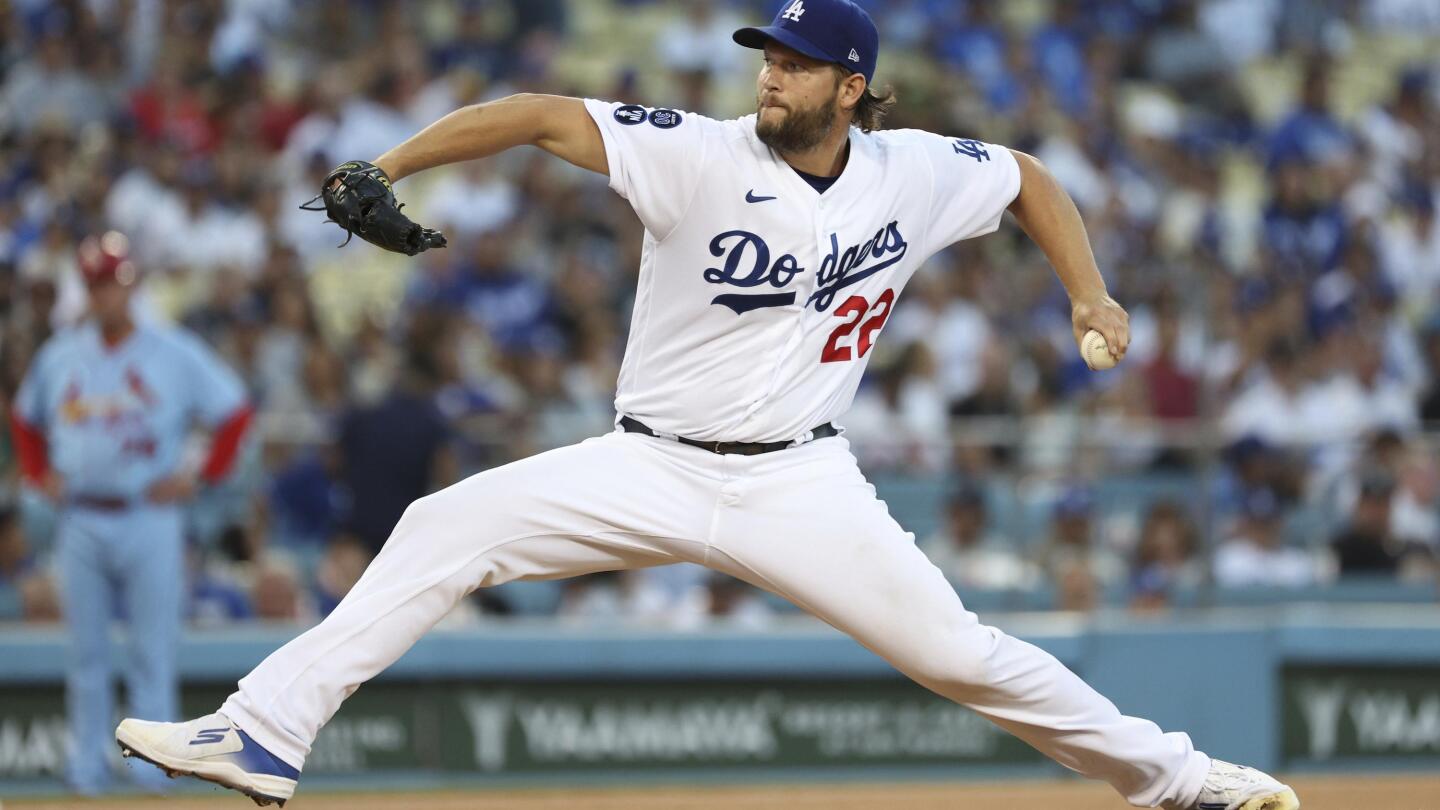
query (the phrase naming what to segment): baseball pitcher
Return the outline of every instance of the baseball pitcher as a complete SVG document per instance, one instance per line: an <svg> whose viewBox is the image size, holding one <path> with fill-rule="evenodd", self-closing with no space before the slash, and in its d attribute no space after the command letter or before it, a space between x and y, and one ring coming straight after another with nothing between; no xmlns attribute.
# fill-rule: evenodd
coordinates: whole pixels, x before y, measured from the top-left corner
<svg viewBox="0 0 1440 810"><path fill-rule="evenodd" d="M270 656L243 680L217 713L183 725L123 721L116 734L122 749L169 769L240 789L262 804L288 800L317 732L356 688L393 662L467 594L479 587L686 561L702 564L778 594L846 632L925 687L973 709L1072 770L1108 782L1134 805L1203 810L1294 810L1293 791L1263 773L1214 760L1194 748L1189 737L1121 713L1049 654L981 623L888 512L860 471L839 426L871 352L912 272L948 244L995 231L1007 209L1049 258L1072 301L1076 340L1096 329L1117 360L1127 350L1127 315L1107 294L1074 204L1037 160L994 144L921 132L877 130L888 100L871 89L879 37L868 14L848 0L788 0L770 26L735 31L736 43L762 52L755 114L720 122L689 111L525 94L456 111L372 162L345 163L325 183L324 207L341 226L377 244L409 254L443 244L443 237L399 215L389 183L430 168L530 144L599 174L633 206L645 229L639 287L618 387L616 432L477 475L411 505L364 576L330 617Z"/></svg>

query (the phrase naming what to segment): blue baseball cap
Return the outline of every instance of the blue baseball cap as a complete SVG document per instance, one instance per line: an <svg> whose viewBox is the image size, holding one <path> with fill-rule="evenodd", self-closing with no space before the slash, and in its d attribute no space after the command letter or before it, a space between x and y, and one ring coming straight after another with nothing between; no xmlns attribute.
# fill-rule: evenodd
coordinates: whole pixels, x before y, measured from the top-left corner
<svg viewBox="0 0 1440 810"><path fill-rule="evenodd" d="M785 0L771 25L762 27L748 27L734 31L733 38L736 43L748 48L763 49L767 41L773 40L809 57L838 64L852 72L863 74L868 84L872 81L878 55L879 37L874 22L866 11L849 0Z"/></svg>

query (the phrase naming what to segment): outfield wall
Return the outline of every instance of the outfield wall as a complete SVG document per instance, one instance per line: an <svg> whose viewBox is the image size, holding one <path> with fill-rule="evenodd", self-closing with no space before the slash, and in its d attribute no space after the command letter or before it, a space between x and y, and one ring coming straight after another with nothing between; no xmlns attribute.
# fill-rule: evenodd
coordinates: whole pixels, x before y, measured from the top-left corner
<svg viewBox="0 0 1440 810"><path fill-rule="evenodd" d="M981 719L915 686L845 636L807 621L764 634L725 632L686 633L509 623L472 631L431 633L384 675L355 694L318 739L306 775L393 774L504 781L684 774L745 778L758 774L866 772L942 777L1054 772L1054 766ZM1049 651L1114 700L1121 709L1191 733L1200 747L1222 756L1280 770L1440 769L1440 607L1291 606L1265 611L1211 611L1185 619L1019 614L988 617L1002 628ZM0 634L0 781L45 779L59 773L63 756L63 638L54 632L8 630ZM284 627L190 635L182 650L187 713L211 712L238 677L298 631Z"/></svg>

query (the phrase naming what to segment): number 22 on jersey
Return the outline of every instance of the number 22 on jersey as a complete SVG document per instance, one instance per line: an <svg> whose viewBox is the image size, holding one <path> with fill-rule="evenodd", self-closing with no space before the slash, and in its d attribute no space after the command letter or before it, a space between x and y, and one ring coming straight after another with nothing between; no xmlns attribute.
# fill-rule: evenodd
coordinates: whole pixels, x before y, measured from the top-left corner
<svg viewBox="0 0 1440 810"><path fill-rule="evenodd" d="M864 356L873 345L875 333L882 328L891 311L895 295L893 289L886 289L876 299L873 305L865 298L857 295L850 297L834 310L833 316L844 319L831 333L822 351L820 363L843 362ZM851 347L850 335L858 326L860 330Z"/></svg>

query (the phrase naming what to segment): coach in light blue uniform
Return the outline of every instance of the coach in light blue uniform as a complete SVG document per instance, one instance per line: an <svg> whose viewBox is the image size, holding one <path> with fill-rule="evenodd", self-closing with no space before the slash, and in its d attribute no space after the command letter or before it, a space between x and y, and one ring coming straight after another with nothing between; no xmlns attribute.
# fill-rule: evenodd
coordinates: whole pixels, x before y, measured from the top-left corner
<svg viewBox="0 0 1440 810"><path fill-rule="evenodd" d="M41 348L16 397L13 428L25 479L53 500L59 514L57 551L65 619L73 641L67 676L67 703L72 745L67 777L73 790L87 794L102 793L109 778L107 763L114 710L110 627L117 605L130 622L130 649L123 668L131 712L164 721L177 716L177 647L184 607L183 506L202 480L216 481L227 472L250 417L241 380L192 334L172 327L136 322L130 316L130 292L138 277L123 236L113 232L83 242L78 259L91 297L91 318L80 326L56 334ZM186 439L195 423L214 430L210 455L200 470L183 471L181 455ZM135 772L144 786L158 789L165 779L157 769Z"/></svg>

